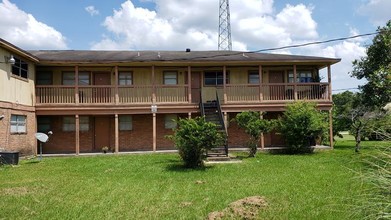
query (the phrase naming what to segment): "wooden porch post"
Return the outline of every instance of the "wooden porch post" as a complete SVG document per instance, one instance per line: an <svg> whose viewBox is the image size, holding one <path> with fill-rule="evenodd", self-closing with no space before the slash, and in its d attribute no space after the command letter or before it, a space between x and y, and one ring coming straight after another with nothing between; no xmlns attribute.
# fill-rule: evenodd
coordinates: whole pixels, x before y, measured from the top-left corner
<svg viewBox="0 0 391 220"><path fill-rule="evenodd" d="M228 129L227 131L228 127L227 128L228 124L228 116L227 112L222 113L224 114L224 124L226 133L228 133Z"/></svg>
<svg viewBox="0 0 391 220"><path fill-rule="evenodd" d="M156 103L156 91L155 76L155 66L152 66L152 71L151 69L152 73L151 72L152 76L152 87L153 85L152 92L152 103Z"/></svg>
<svg viewBox="0 0 391 220"><path fill-rule="evenodd" d="M78 68L79 70L78 66L75 66L75 104L78 105L79 103L79 72Z"/></svg>
<svg viewBox="0 0 391 220"><path fill-rule="evenodd" d="M263 72L262 69L262 65L259 65L259 99L261 103L263 100L263 89L262 91L263 86L262 83L263 85L262 76Z"/></svg>
<svg viewBox="0 0 391 220"><path fill-rule="evenodd" d="M115 104L118 105L119 103L119 93L118 95L119 91L118 86L119 85L118 80L119 82L118 77L118 66L115 66Z"/></svg>
<svg viewBox="0 0 391 220"><path fill-rule="evenodd" d="M330 109L329 112L329 134L330 146L333 150L333 131L332 120L333 122L332 113L332 109Z"/></svg>
<svg viewBox="0 0 391 220"><path fill-rule="evenodd" d="M262 131L261 136L261 140L260 138L261 144L260 142L261 146L261 149L264 150L264 134ZM263 119L263 113L261 110L260 114L260 118Z"/></svg>
<svg viewBox="0 0 391 220"><path fill-rule="evenodd" d="M80 153L80 126L79 115L75 115L75 133L76 155L79 155Z"/></svg>
<svg viewBox="0 0 391 220"><path fill-rule="evenodd" d="M115 153L118 154L119 152L119 118L118 114L115 114Z"/></svg>
<svg viewBox="0 0 391 220"><path fill-rule="evenodd" d="M191 66L188 66L188 72L187 70L188 74L187 76L188 80L188 102L191 103L192 103L192 97L191 82L192 82L191 77Z"/></svg>
<svg viewBox="0 0 391 220"><path fill-rule="evenodd" d="M293 81L294 85L294 99L295 101L298 100L297 85L297 70L296 65L293 65L293 75L294 79L293 77L294 83Z"/></svg>
<svg viewBox="0 0 391 220"><path fill-rule="evenodd" d="M333 102L332 101L332 93L331 78L331 68L330 63L327 67L328 77L328 97L329 101Z"/></svg>
<svg viewBox="0 0 391 220"><path fill-rule="evenodd" d="M188 112L188 118L191 119L192 117L192 113L190 112Z"/></svg>
<svg viewBox="0 0 391 220"><path fill-rule="evenodd" d="M226 66L223 66L223 90L224 96L223 94L224 100L224 104L228 103L227 102L226 86Z"/></svg>
<svg viewBox="0 0 391 220"><path fill-rule="evenodd" d="M156 144L157 146L156 141L156 135L157 137L156 132L156 113L153 113L153 152L156 152Z"/></svg>

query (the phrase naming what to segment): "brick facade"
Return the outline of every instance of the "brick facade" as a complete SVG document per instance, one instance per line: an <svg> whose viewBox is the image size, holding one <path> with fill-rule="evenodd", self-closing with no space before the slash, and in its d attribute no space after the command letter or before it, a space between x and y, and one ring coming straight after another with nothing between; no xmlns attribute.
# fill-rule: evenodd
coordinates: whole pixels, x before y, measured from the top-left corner
<svg viewBox="0 0 391 220"><path fill-rule="evenodd" d="M36 131L36 120L35 116L34 107L26 106L14 103L0 102L0 115L4 115L4 118L0 120L0 150L11 151L16 151L20 152L21 156L30 155L35 154L36 150L36 140L34 135ZM26 116L26 133L11 133L10 123L11 115L21 115Z"/></svg>

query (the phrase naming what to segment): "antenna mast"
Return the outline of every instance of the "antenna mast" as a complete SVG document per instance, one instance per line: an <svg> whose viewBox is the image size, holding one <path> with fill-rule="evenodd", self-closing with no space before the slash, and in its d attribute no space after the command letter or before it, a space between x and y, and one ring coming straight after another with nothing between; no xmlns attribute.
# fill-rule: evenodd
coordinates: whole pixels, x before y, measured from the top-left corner
<svg viewBox="0 0 391 220"><path fill-rule="evenodd" d="M220 0L219 15L219 31L218 46L218 50L227 50L231 51L232 49L231 33L230 20L229 0Z"/></svg>

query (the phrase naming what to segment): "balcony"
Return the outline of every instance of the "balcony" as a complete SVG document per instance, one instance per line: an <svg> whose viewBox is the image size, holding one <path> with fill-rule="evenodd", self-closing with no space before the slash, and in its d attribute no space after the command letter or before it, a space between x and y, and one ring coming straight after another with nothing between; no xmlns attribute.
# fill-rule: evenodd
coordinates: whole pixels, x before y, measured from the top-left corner
<svg viewBox="0 0 391 220"><path fill-rule="evenodd" d="M85 104L92 105L114 104L118 105L135 104L152 104L150 103L183 104L190 103L191 94L189 94L189 89L188 85L149 85L117 86L77 86L50 85L48 86L36 86L36 101L37 105L66 104L76 104L81 105ZM298 100L329 101L330 93L328 83L270 83L261 85L253 84L228 84L224 87L220 87L216 88L224 103L255 103L284 102ZM208 100L208 97L214 97L215 92L212 92L209 88L208 92L202 91L203 100ZM191 102L198 103L197 99L193 98Z"/></svg>

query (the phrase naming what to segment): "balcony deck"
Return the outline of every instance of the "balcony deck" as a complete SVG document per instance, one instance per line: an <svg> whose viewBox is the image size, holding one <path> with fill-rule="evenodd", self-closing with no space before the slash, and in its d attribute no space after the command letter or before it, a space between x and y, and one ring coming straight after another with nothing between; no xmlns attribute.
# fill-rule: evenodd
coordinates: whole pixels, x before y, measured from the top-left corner
<svg viewBox="0 0 391 220"><path fill-rule="evenodd" d="M117 106L149 106L153 104L181 107L179 106L188 107L198 105L199 100L197 100L196 95L189 93L189 88L187 84L181 85L143 85L121 86L98 86L94 85L88 86L74 86L54 85L36 86L36 107L38 111L40 108L55 107L81 107L90 106L94 107ZM267 84L228 84L224 87L218 87L214 90L218 92L223 105L270 105L277 103L285 103L297 100L303 100L312 101L320 103L330 103L329 83L269 83ZM213 99L215 92L211 93L209 89L208 93L204 91L201 93L203 100Z"/></svg>

